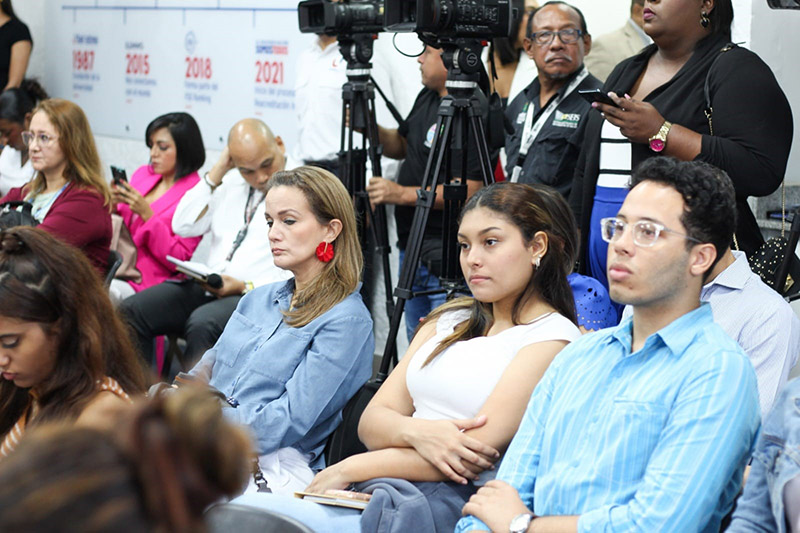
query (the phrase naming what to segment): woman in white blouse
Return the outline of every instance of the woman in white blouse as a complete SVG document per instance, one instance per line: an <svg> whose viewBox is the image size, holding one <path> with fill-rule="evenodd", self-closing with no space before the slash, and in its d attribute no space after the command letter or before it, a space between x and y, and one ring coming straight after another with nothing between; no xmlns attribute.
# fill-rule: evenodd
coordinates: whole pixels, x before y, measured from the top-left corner
<svg viewBox="0 0 800 533"><path fill-rule="evenodd" d="M552 217L539 191L527 185L503 183L481 189L466 203L458 231L461 267L473 296L456 299L437 308L420 326L406 354L362 414L358 435L370 451L352 456L321 471L308 488L308 492L323 492L378 478L395 478L414 483L400 482L405 493L420 488L419 500L431 507L423 512L400 512L385 498L375 496L382 483L369 482L355 487L375 495L361 517L345 509L330 509L305 502L294 504L270 495L253 494L241 503L267 507L295 516L318 531L337 530L389 531L412 530L453 530L464 502L483 483L493 478L494 466L513 437L533 389L557 353L578 336L572 293L567 281L576 244L574 220Z"/></svg>

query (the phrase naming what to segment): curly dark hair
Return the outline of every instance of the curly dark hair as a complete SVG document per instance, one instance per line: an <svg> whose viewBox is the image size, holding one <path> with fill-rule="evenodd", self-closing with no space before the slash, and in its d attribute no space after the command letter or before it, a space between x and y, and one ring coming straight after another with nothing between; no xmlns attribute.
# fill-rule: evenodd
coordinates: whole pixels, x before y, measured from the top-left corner
<svg viewBox="0 0 800 533"><path fill-rule="evenodd" d="M716 247L717 257L708 272L711 271L730 245L737 222L737 212L734 187L728 175L722 170L706 163L694 161L690 162L680 161L670 157L657 157L648 159L639 165L632 174L631 188L645 181L651 181L671 187L681 194L685 207L681 218L686 234L703 243L711 243ZM686 239L686 247L691 248L695 243Z"/></svg>

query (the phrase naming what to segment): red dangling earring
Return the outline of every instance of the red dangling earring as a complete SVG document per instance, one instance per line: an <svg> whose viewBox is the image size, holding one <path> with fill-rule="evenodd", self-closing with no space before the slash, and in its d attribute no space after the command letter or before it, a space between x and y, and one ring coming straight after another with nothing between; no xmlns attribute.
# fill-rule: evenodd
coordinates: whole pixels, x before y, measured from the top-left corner
<svg viewBox="0 0 800 533"><path fill-rule="evenodd" d="M334 255L334 249L333 245L323 241L318 246L316 249L316 255L319 260L325 263L329 262L333 259Z"/></svg>

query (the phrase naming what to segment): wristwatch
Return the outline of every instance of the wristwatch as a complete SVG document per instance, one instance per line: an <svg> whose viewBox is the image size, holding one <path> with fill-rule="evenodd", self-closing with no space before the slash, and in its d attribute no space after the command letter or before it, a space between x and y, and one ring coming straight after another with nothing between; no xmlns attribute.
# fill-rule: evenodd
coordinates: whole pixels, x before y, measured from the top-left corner
<svg viewBox="0 0 800 533"><path fill-rule="evenodd" d="M213 193L221 184L222 183L216 184L216 185L212 183L209 176L209 172L207 172L203 174L203 179Z"/></svg>
<svg viewBox="0 0 800 533"><path fill-rule="evenodd" d="M665 120L657 133L653 136L649 138L649 146L651 150L657 153L661 152L666 148L667 137L672 125L671 123Z"/></svg>
<svg viewBox="0 0 800 533"><path fill-rule="evenodd" d="M513 518L510 524L509 529L509 533L525 533L529 526L535 515L528 513L523 513Z"/></svg>

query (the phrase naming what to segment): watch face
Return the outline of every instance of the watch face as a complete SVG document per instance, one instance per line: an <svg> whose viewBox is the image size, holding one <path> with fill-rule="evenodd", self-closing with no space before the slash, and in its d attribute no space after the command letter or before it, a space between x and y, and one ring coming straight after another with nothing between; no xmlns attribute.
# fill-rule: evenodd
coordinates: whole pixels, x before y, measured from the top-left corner
<svg viewBox="0 0 800 533"><path fill-rule="evenodd" d="M516 516L510 523L510 533L522 533L526 531L532 519L531 515L526 513L521 515Z"/></svg>
<svg viewBox="0 0 800 533"><path fill-rule="evenodd" d="M663 140L659 139L653 139L649 141L650 147L650 149L655 152L661 152L665 148L665 144Z"/></svg>

